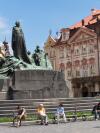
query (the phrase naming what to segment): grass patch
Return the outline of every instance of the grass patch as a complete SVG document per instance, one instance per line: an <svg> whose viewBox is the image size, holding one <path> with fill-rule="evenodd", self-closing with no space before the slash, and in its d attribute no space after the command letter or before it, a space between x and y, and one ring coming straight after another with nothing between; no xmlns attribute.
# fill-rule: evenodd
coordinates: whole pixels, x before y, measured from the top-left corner
<svg viewBox="0 0 100 133"><path fill-rule="evenodd" d="M0 123L7 122L12 122L13 118L11 117L0 117Z"/></svg>
<svg viewBox="0 0 100 133"><path fill-rule="evenodd" d="M13 121L13 117L0 117L0 123L7 122L12 122ZM38 120L38 118L36 114L32 114L34 115L27 115L26 120L27 121L31 121ZM93 114L90 112L76 112L77 117L82 117L82 115L90 116ZM67 118L70 118L74 115L76 114L73 112L67 112L66 114ZM48 114L48 119L53 119L54 118L54 114L52 113L48 113L47 116Z"/></svg>
<svg viewBox="0 0 100 133"><path fill-rule="evenodd" d="M73 112L68 112L67 111L66 116L68 116L68 118L69 118L74 115L76 115L78 117L82 117L83 115L90 116L93 114L90 112L75 112L77 113Z"/></svg>

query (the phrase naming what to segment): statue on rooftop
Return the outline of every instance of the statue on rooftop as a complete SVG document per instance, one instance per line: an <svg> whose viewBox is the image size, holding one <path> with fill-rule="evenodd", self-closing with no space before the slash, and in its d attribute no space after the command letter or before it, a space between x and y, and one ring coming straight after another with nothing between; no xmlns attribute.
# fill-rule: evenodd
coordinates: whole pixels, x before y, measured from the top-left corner
<svg viewBox="0 0 100 133"><path fill-rule="evenodd" d="M20 22L17 21L15 24L15 25L12 30L12 45L13 53L16 58L20 59L29 64L31 64L31 62L28 56L25 43L24 34L20 26Z"/></svg>

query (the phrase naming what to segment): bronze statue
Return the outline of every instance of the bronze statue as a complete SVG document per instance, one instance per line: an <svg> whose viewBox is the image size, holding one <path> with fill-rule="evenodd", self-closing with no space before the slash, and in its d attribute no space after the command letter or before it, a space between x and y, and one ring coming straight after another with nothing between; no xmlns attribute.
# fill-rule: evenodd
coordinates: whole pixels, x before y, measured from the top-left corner
<svg viewBox="0 0 100 133"><path fill-rule="evenodd" d="M35 52L32 56L34 60L36 66L40 66L40 59L39 55L41 52L39 46L36 46Z"/></svg>
<svg viewBox="0 0 100 133"><path fill-rule="evenodd" d="M27 63L31 64L31 62L29 58L28 58L25 42L24 35L22 30L20 26L20 22L17 21L15 24L14 28L13 26L12 35L12 45L13 53L15 57L22 60Z"/></svg>

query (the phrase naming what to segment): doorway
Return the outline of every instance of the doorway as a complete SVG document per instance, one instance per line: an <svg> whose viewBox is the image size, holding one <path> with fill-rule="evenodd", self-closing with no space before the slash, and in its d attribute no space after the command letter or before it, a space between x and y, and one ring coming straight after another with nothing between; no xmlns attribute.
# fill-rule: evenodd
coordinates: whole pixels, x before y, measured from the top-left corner
<svg viewBox="0 0 100 133"><path fill-rule="evenodd" d="M83 88L82 86L82 97L88 97L89 91L88 93L88 89L85 85Z"/></svg>

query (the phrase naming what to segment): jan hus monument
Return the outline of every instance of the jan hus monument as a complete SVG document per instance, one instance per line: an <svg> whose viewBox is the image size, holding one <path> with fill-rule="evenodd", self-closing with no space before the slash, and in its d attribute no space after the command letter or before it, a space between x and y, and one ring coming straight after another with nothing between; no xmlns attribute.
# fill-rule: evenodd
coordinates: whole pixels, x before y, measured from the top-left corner
<svg viewBox="0 0 100 133"><path fill-rule="evenodd" d="M11 44L13 52L13 56L9 54L10 55L1 56L0 59L0 91L2 92L4 85L5 80L6 82L5 86L6 84L7 90L6 88L7 93L7 97L5 98L12 99L20 99L45 98L58 98L68 97L68 89L66 83L64 79L64 76L62 72L58 72L53 70L47 54L37 46L33 53L31 53L28 51L27 50L25 42L24 34L19 22L17 21L15 24L15 25L12 30L12 40Z"/></svg>

